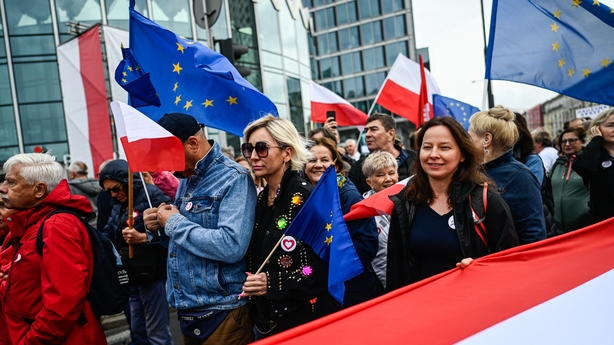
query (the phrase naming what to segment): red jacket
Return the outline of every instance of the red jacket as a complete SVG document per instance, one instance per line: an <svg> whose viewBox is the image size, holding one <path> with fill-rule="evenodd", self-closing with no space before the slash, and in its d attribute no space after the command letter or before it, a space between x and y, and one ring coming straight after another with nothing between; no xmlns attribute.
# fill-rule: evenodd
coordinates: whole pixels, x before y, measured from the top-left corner
<svg viewBox="0 0 614 345"><path fill-rule="evenodd" d="M0 255L0 263L3 269L10 267L8 280L3 282L0 290L6 299L2 306L4 319L10 344L107 344L99 318L94 315L85 297L90 286L93 267L93 259L90 240L85 228L79 220L68 214L57 214L45 221L43 257L36 252L36 237L42 220L52 211L59 208L69 208L79 212L91 212L91 206L85 197L71 194L67 183L64 179L40 204L31 209L14 214L6 219L11 232L5 242ZM81 325L78 320L82 312L88 321Z"/></svg>

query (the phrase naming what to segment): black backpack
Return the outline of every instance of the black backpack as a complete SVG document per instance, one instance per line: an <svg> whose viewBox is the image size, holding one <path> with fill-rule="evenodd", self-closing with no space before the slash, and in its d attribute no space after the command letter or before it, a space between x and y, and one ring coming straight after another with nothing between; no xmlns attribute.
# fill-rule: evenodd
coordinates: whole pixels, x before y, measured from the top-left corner
<svg viewBox="0 0 614 345"><path fill-rule="evenodd" d="M52 212L46 216L41 225L37 234L36 243L36 249L38 253L42 257L44 243L43 236L44 222L53 215L60 213L68 213L77 217L87 230L91 242L94 262L90 291L87 293L86 298L88 300L93 311L97 315L112 315L117 314L123 311L129 301L130 289L128 282L128 275L122 264L121 259L110 239L94 228L82 217L74 211L64 209L60 209Z"/></svg>

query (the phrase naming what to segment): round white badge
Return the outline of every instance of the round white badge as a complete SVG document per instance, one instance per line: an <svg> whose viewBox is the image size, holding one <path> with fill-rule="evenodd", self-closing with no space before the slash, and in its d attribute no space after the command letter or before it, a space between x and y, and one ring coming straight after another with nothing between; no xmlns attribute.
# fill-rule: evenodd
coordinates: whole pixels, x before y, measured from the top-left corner
<svg viewBox="0 0 614 345"><path fill-rule="evenodd" d="M188 202L186 205L185 210L186 208L186 211L192 210L191 209L193 205L193 203L192 202Z"/></svg>
<svg viewBox="0 0 614 345"><path fill-rule="evenodd" d="M297 246L297 242L295 238L291 236L285 236L282 241L281 246L284 251L289 252L293 251L296 247Z"/></svg>
<svg viewBox="0 0 614 345"><path fill-rule="evenodd" d="M452 214L448 220L448 224L450 228L455 229L455 226L454 217Z"/></svg>
<svg viewBox="0 0 614 345"><path fill-rule="evenodd" d="M612 165L612 161L610 160L605 160L607 161L603 161L601 164L603 168L608 168Z"/></svg>

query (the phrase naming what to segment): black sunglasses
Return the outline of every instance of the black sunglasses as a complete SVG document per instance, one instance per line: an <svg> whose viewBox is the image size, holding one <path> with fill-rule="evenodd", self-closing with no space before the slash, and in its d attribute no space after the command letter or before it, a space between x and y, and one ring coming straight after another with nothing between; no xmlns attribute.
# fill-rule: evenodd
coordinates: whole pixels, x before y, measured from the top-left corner
<svg viewBox="0 0 614 345"><path fill-rule="evenodd" d="M246 159L250 159L253 151L255 148L257 154L259 158L263 158L267 157L269 152L269 148L282 148L285 146L270 146L265 142L256 142L254 146L250 143L242 143L241 150L242 154Z"/></svg>
<svg viewBox="0 0 614 345"><path fill-rule="evenodd" d="M122 189L121 185L117 185L117 186L107 189L104 191L111 193L118 193L123 190Z"/></svg>
<svg viewBox="0 0 614 345"><path fill-rule="evenodd" d="M573 138L569 139L565 139L561 140L562 145L564 145L568 143L571 145L573 145L580 139L576 138Z"/></svg>

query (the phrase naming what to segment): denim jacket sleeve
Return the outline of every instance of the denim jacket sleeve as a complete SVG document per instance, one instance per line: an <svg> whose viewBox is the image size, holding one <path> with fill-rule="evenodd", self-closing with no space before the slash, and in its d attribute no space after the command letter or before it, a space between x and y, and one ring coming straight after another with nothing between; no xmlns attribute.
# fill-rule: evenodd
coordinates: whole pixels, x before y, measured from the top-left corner
<svg viewBox="0 0 614 345"><path fill-rule="evenodd" d="M244 257L250 242L255 216L256 192L250 175L240 173L225 181L225 184L218 189L216 200L208 211L210 214L206 216L213 221L200 224L192 221L182 214L186 211L180 207L181 214L174 214L168 219L165 229L165 233L174 243L193 255L221 262L232 263L239 261Z"/></svg>

